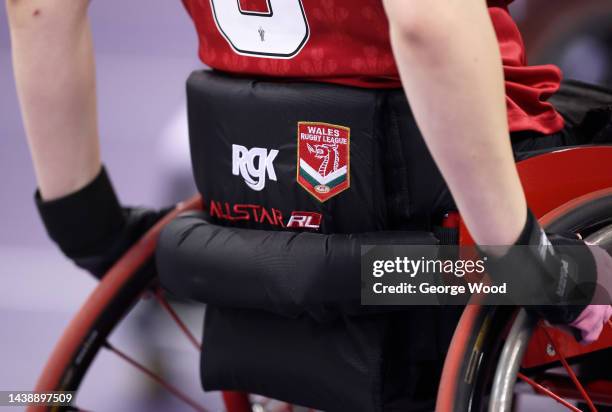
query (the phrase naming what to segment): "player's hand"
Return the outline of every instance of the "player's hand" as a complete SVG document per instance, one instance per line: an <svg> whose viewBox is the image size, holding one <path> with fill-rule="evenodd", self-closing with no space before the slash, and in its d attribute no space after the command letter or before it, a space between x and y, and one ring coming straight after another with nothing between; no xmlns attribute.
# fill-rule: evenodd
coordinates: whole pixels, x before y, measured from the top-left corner
<svg viewBox="0 0 612 412"><path fill-rule="evenodd" d="M495 282L510 281L520 286L515 294L507 297L516 304L523 305L527 311L567 331L574 332L578 339L586 343L596 340L612 313L610 295L612 288L612 257L604 250L597 246L589 245L575 234L546 234L532 213L528 211L528 217L524 229L513 247L507 249L503 255L489 255L488 271Z"/></svg>
<svg viewBox="0 0 612 412"><path fill-rule="evenodd" d="M107 244L107 246L103 246L96 252L74 256L67 256L73 260L76 265L86 270L100 280L117 260L169 211L169 209L156 210L138 207L125 207L121 209L124 216L124 223L122 229L116 232L112 239Z"/></svg>
<svg viewBox="0 0 612 412"><path fill-rule="evenodd" d="M610 300L610 292L612 292L612 258L606 250L598 246L591 245L589 248L593 254L596 263L597 271L597 286L593 300L598 303L604 303L607 298L608 304L593 304L586 307L580 314L570 325L572 327L578 330L582 339L580 343L588 344L597 340L605 327L612 327L612 308Z"/></svg>

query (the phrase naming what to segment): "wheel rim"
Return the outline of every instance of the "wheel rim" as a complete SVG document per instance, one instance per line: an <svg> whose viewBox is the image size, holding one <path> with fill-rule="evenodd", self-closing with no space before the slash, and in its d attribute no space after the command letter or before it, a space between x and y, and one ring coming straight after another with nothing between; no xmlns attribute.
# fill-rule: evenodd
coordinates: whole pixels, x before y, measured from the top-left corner
<svg viewBox="0 0 612 412"><path fill-rule="evenodd" d="M58 390L65 391L77 391L83 378L101 347L106 345L106 339L113 329L130 310L140 295L150 288L154 279L154 272L146 265L151 265L150 257L153 255L159 233L164 226L181 212L201 209L201 198L197 196L181 204L160 221L117 262L86 301L65 331L51 354L37 383L35 390L41 392ZM74 407L46 406L33 406L28 408L28 412L71 410L80 410ZM110 316L103 316L105 309L111 302L117 310Z"/></svg>
<svg viewBox="0 0 612 412"><path fill-rule="evenodd" d="M512 408L514 389L516 378L520 368L520 364L528 345L529 340L536 323L531 317L529 317L525 310L521 309L516 317L512 327L502 350L498 367L495 373L489 406L489 412L503 412L510 411Z"/></svg>
<svg viewBox="0 0 612 412"><path fill-rule="evenodd" d="M499 308L471 305L466 308L453 337L453 349L448 352L440 383L436 407L437 412L448 412L481 411L489 409L490 393L499 358L503 350L503 344L512 326ZM590 235L602 227L611 225L612 189L604 189L577 198L553 210L541 219L540 223L552 232L565 232L580 228L580 222L585 223ZM478 346L477 336L482 336L481 340L487 337L494 345L501 342L497 351L494 346L482 348ZM495 325L500 322L506 322L506 329L498 325L496 329L487 327L487 323ZM466 379L466 371L470 366L476 369L471 373L470 379ZM474 352L481 353L479 362L472 362ZM597 236L608 238L600 232ZM518 312L515 308L515 315L518 316Z"/></svg>
<svg viewBox="0 0 612 412"><path fill-rule="evenodd" d="M513 324L512 328L503 347L502 351L494 379L489 406L489 412L511 412L514 393L514 388L517 377L520 377L528 383L535 387L532 381L525 379L519 375L520 365L529 342L532 333L537 323L532 317L528 316L525 310L521 309ZM598 245L606 249L612 248L612 225L609 225L588 236L585 241L591 244ZM549 337L552 345L554 345L554 341Z"/></svg>

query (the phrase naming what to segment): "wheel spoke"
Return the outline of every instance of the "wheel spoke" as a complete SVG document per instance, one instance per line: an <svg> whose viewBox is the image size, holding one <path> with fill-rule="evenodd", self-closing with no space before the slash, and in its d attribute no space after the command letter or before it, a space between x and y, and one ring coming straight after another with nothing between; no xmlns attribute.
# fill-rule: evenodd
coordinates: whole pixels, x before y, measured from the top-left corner
<svg viewBox="0 0 612 412"><path fill-rule="evenodd" d="M207 410L177 388L152 371L123 352L113 346L109 343L105 342L104 346L109 350L114 353L125 361L133 366L144 374L148 376L169 392L179 399L190 406L195 410L199 412L208 412Z"/></svg>
<svg viewBox="0 0 612 412"><path fill-rule="evenodd" d="M172 307L164 296L161 289L157 289L155 292L155 296L160 304L166 311L175 322L176 324L190 342L196 349L197 351L201 351L202 348L200 343L191 332Z"/></svg>
<svg viewBox="0 0 612 412"><path fill-rule="evenodd" d="M547 388L529 378L525 375L519 372L517 376L524 381L530 385L538 392L548 396L569 409L575 412L583 412L576 407L554 393Z"/></svg>
<svg viewBox="0 0 612 412"><path fill-rule="evenodd" d="M554 340L548 330L546 326L543 329L549 341L559 358L563 366L576 387L579 391L584 400L587 404L591 412L597 412L597 409L593 403L590 397L577 377L572 368L571 368L562 352L559 349Z"/></svg>

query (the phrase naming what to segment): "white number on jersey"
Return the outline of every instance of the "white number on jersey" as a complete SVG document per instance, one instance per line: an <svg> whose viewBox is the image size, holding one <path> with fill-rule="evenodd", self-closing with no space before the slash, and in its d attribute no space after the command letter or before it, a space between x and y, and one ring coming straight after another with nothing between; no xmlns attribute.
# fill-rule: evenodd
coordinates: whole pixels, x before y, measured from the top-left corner
<svg viewBox="0 0 612 412"><path fill-rule="evenodd" d="M268 12L258 12L244 11L240 6L240 0L210 0L215 21L219 30L236 53L243 55L259 57L289 59L295 57L305 45L309 37L309 27L301 0L267 0Z"/></svg>

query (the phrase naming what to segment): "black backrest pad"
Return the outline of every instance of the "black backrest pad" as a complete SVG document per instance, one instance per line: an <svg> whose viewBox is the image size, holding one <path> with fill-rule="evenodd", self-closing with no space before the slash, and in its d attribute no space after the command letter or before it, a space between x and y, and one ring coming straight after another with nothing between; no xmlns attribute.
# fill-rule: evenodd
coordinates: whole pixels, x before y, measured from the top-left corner
<svg viewBox="0 0 612 412"><path fill-rule="evenodd" d="M388 313L360 305L359 247L364 239L387 243L395 238L405 243L436 244L436 240L429 232L432 220L453 207L452 200L416 126L402 90L365 90L325 84L256 81L208 72L194 72L188 80L188 109L192 160L195 179L206 206L205 215L184 216L167 225L160 238L157 264L163 286L177 295L208 303L201 371L203 385L207 390L224 389L258 393L330 412L378 412L409 409L418 404L423 411L432 409L442 362L461 308L447 307L411 307ZM571 124L581 125L589 119L604 119L595 123L605 125L607 111L586 114L585 107L598 107L608 94L573 83L555 101Z"/></svg>
<svg viewBox="0 0 612 412"><path fill-rule="evenodd" d="M291 227L298 229L302 221L316 226L318 218L304 219L312 212L322 214L319 233L358 233L368 231L396 229L428 229L429 216L449 206L450 198L440 175L425 146L412 117L402 90L368 90L313 83L281 83L231 77L208 71L192 73L187 85L190 140L194 175L198 189L203 196L212 223L239 227L272 230L285 228L295 214Z"/></svg>
<svg viewBox="0 0 612 412"><path fill-rule="evenodd" d="M444 324L441 308L425 307L390 313L360 310L359 243L364 236L392 242L394 235L404 242L437 243L428 231L432 214L442 213L452 206L451 198L414 122L402 90L367 90L324 84L256 81L208 72L194 72L187 83L190 142L194 176L205 205L205 217L185 216L172 222L161 235L159 248L169 247L170 253L157 253L162 284L177 295L208 303L202 364L202 382L206 390L226 389L258 393L326 411L381 412L384 404L409 396L432 400L436 385L421 379L423 372L436 377L453 328ZM422 394L424 385L433 393ZM423 361L428 367L416 367Z"/></svg>

